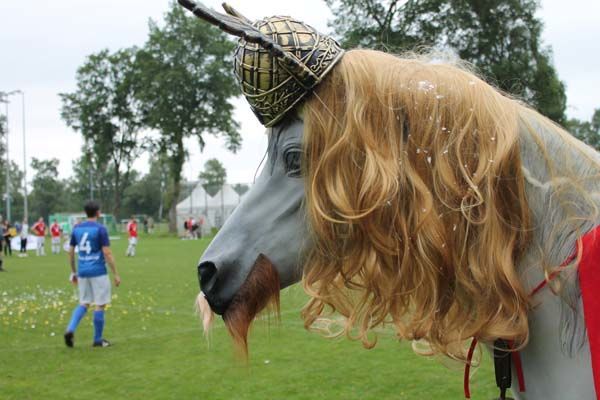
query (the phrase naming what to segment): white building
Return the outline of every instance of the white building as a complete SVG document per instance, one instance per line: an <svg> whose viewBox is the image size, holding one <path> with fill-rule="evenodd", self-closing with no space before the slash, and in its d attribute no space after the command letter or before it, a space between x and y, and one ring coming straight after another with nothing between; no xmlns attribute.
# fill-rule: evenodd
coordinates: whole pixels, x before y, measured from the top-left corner
<svg viewBox="0 0 600 400"><path fill-rule="evenodd" d="M220 191L211 197L203 188L199 183L193 190L189 196L183 200L176 206L177 216L177 229L180 236L185 236L184 222L191 217L197 221L201 219L205 221L201 230L203 235L209 233L212 227L221 227L225 221L233 212L243 197L238 195L230 184L225 184Z"/></svg>

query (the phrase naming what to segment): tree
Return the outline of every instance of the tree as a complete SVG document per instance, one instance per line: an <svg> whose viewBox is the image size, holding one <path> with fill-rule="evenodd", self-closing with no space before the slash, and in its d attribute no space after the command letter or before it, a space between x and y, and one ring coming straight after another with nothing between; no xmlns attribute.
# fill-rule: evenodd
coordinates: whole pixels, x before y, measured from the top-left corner
<svg viewBox="0 0 600 400"><path fill-rule="evenodd" d="M210 196L214 196L223 186L225 184L227 175L226 170L222 163L218 160L213 158L205 162L204 169L199 175L199 178L203 181L202 185L204 189Z"/></svg>
<svg viewBox="0 0 600 400"><path fill-rule="evenodd" d="M152 163L150 167L150 171L144 176L125 189L123 201L123 209L126 210L127 215L139 214L143 214L155 217L158 217L162 198L164 195L162 191L156 191L161 187L162 177L162 166L158 163Z"/></svg>
<svg viewBox="0 0 600 400"><path fill-rule="evenodd" d="M231 71L233 44L219 29L186 14L182 8L173 3L162 27L151 21L149 38L143 49L138 53L137 60L140 84L136 92L142 104L146 125L160 132L157 144L161 153L169 160L170 192L168 197L170 222L169 227L172 232L176 231L176 206L181 188L182 170L187 154L183 141L187 137L195 137L203 150L205 142L202 136L206 133L224 136L229 150L236 151L240 146L241 138L238 132L238 123L234 121L232 116L234 108L230 100L239 92Z"/></svg>
<svg viewBox="0 0 600 400"><path fill-rule="evenodd" d="M67 187L70 193L70 200L67 204L70 211L77 211L81 210L86 200L93 199L99 201L103 211L114 209L115 187L115 176L113 164L102 164L98 163L97 158L84 143L82 150L83 155L79 158L73 161L72 167L73 171L73 175L67 182ZM128 186L129 182L123 181L121 185L123 188ZM119 219L119 214L114 216Z"/></svg>
<svg viewBox="0 0 600 400"><path fill-rule="evenodd" d="M84 64L77 70L77 89L74 93L60 94L63 103L61 115L68 125L82 134L86 143L87 161L100 170L102 177L111 167L113 176L112 209L115 216L120 216L121 199L124 188L128 186L132 164L143 148L139 139L139 131L142 125L142 120L138 101L134 94L135 80L139 75L134 72L137 48L129 48L111 54L107 49L89 56Z"/></svg>
<svg viewBox="0 0 600 400"><path fill-rule="evenodd" d="M233 187L234 191L240 196L244 195L250 188L249 185L245 184L237 183L239 184L234 184Z"/></svg>
<svg viewBox="0 0 600 400"><path fill-rule="evenodd" d="M344 47L349 48L358 46L382 49L394 52L413 50L421 46L454 50L461 58L474 64L485 77L501 89L523 99L545 115L559 123L565 123L566 94L564 84L560 81L552 64L552 54L549 47L543 47L541 42L542 22L534 16L540 1L534 0L425 0L404 2L399 0L326 0L335 17L331 24L340 37Z"/></svg>
<svg viewBox="0 0 600 400"><path fill-rule="evenodd" d="M65 184L57 179L58 175L58 170L59 160L55 158L48 160L41 160L33 158L31 164L32 168L35 172L32 182L32 190L30 195L31 213L33 218L36 212L41 216L47 219L49 215L60 210L63 206L63 194L65 191Z"/></svg>
<svg viewBox="0 0 600 400"><path fill-rule="evenodd" d="M572 119L568 121L567 126L570 131L573 135L598 151L600 151L600 107L594 111L593 116L589 122Z"/></svg>

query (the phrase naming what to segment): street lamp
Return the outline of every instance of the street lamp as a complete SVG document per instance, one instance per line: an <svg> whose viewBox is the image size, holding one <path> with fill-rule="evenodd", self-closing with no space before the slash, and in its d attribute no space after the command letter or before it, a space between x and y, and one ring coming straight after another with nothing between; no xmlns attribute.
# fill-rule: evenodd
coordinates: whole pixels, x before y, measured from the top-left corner
<svg viewBox="0 0 600 400"><path fill-rule="evenodd" d="M23 90L15 90L13 91L4 93L0 92L0 102L4 102L6 106L6 196L6 217L10 222L11 216L10 189L10 175L9 140L8 107L9 102L8 97L12 95L19 94L22 96L22 118L23 140L23 151L24 173L23 187L24 193L24 218L28 219L27 190L26 172L27 168L26 162L25 119L25 95Z"/></svg>
<svg viewBox="0 0 600 400"><path fill-rule="evenodd" d="M23 184L24 206L24 220L28 221L28 203L27 180L27 172L26 149L26 137L25 100L25 92L21 90L17 90L13 92L16 94L20 94L22 98L22 129L23 151Z"/></svg>

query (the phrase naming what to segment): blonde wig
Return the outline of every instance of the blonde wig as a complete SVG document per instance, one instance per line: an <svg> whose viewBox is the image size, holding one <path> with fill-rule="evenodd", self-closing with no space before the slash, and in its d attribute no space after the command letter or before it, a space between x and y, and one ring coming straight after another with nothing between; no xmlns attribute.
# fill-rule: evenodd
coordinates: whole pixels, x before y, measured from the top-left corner
<svg viewBox="0 0 600 400"><path fill-rule="evenodd" d="M376 344L375 328L393 324L399 338L427 342L429 351L464 360L463 341L472 336L489 343L498 338L513 339L518 347L526 343L529 335L527 318L530 302L516 267L530 243L531 225L520 156L519 137L525 107L499 92L464 68L414 57L406 59L375 51L355 50L347 52L304 106L305 140L306 205L314 242L314 247L304 267L304 288L311 297L303 312L306 328L335 311L345 317L344 333L370 347Z"/></svg>

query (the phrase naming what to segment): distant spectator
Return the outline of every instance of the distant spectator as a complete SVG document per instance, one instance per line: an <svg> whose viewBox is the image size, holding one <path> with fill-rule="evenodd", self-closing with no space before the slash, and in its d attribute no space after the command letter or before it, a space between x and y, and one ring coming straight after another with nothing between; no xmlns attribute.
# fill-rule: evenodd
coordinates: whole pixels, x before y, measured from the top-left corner
<svg viewBox="0 0 600 400"><path fill-rule="evenodd" d="M148 220L148 233L151 234L154 232L154 221L152 217L149 217Z"/></svg>
<svg viewBox="0 0 600 400"><path fill-rule="evenodd" d="M2 239L4 242L4 256L8 255L12 256L11 240L12 236L11 233L11 229L13 229L9 221L5 220L3 223L2 228Z"/></svg>
<svg viewBox="0 0 600 400"><path fill-rule="evenodd" d="M187 237L190 239L192 239L194 238L193 233L193 226L195 222L193 218L191 216L185 221L184 225L184 229L185 227L187 233Z"/></svg>
<svg viewBox="0 0 600 400"><path fill-rule="evenodd" d="M2 236L0 236L0 272L1 272L5 271L3 267L3 243ZM0 235L4 234L3 233L3 224L0 220Z"/></svg>
<svg viewBox="0 0 600 400"><path fill-rule="evenodd" d="M198 224L199 226L197 232L198 237L202 237L204 221L204 219L201 215L198 219Z"/></svg>
<svg viewBox="0 0 600 400"><path fill-rule="evenodd" d="M36 237L36 256L45 256L45 250L44 248L45 242L46 226L42 217L40 217L36 223L35 223L31 229Z"/></svg>
<svg viewBox="0 0 600 400"><path fill-rule="evenodd" d="M144 229L144 233L147 234L148 232L148 218L146 217L144 217L143 222Z"/></svg>
<svg viewBox="0 0 600 400"><path fill-rule="evenodd" d="M24 219L22 225L21 224L20 239L20 252L19 257L23 257L27 256L27 244L29 231L29 227L28 223L26 219Z"/></svg>

